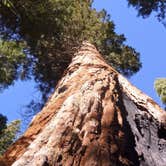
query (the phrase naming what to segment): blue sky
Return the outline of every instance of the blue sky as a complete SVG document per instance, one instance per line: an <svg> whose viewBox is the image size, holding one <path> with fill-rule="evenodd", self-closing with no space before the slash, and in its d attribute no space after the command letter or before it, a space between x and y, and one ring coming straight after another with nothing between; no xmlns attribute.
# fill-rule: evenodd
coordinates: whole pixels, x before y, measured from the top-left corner
<svg viewBox="0 0 166 166"><path fill-rule="evenodd" d="M157 102L161 105L161 103L154 89L153 83L156 78L161 77L166 77L166 55L165 57L166 49L166 28L160 23L157 20L154 16L150 16L150 17L146 19L142 19L141 17L137 17L137 11L131 7L129 9L127 5L127 0L103 0L101 3L101 0L95 0L94 5L98 11L103 8L106 9L111 16L111 20L113 20L116 26L116 32L120 34L124 33L127 39L127 44L135 48L141 55L141 59L143 66L141 70L129 80L137 87L143 91L151 97ZM39 95L35 87L33 80L24 82L17 81L14 86L9 87L8 89L3 91L0 95L0 113L1 113L7 116L9 121L16 119L21 118L20 114L23 109L25 105L29 103L31 99L35 97L38 98Z"/></svg>

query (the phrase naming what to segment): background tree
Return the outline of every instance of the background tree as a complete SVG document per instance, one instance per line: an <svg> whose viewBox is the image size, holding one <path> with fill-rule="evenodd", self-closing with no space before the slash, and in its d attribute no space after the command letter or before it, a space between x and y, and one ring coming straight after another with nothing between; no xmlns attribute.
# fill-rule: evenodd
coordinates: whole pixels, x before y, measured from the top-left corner
<svg viewBox="0 0 166 166"><path fill-rule="evenodd" d="M82 0L83 1L75 0L48 0L38 1L24 0L20 1L16 0L5 0L0 2L1 28L1 40L7 44L11 41L19 45L19 50L24 51L19 55L23 58L19 58L14 61L14 67L8 67L14 75L13 77L9 77L11 80L3 81L3 85L7 86L13 83L13 81L20 77L23 79L34 78L38 85L38 89L42 92L42 97L43 101L46 101L50 93L55 86L58 80L61 78L62 74L70 62L73 54L79 47L83 40L87 40L96 45L106 60L117 70L126 76L130 76L137 72L140 69L141 65L138 52L136 52L134 48L124 44L125 40L124 34L120 35L115 33L114 29L115 27L108 14L104 11L97 12L92 6L92 1ZM6 52L4 52L2 56L6 57ZM2 58L1 60L5 65L5 62ZM12 64L9 60L7 63Z"/></svg>
<svg viewBox="0 0 166 166"><path fill-rule="evenodd" d="M8 124L7 123L7 118L1 114L0 115L0 125L1 123L0 130L0 155L2 155L6 150L15 140L19 131L20 127L20 120L16 120Z"/></svg>
<svg viewBox="0 0 166 166"><path fill-rule="evenodd" d="M166 105L166 78L158 78L160 79L156 79L154 85L156 90L158 94L161 99L162 102L164 102L162 103Z"/></svg>

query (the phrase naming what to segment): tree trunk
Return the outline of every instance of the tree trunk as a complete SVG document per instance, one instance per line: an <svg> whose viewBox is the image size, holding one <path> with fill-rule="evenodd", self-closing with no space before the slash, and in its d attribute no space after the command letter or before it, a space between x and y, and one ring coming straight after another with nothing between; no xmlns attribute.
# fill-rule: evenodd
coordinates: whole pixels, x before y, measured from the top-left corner
<svg viewBox="0 0 166 166"><path fill-rule="evenodd" d="M0 160L0 166L10 166L8 165L19 166L127 166L131 165L136 166L166 166L166 114L154 101L128 82L125 78L108 65L106 63L97 51L95 47L87 42L84 42L82 46L76 54L63 77L58 84L55 91L46 104L42 111L35 116L25 134L10 147Z"/></svg>

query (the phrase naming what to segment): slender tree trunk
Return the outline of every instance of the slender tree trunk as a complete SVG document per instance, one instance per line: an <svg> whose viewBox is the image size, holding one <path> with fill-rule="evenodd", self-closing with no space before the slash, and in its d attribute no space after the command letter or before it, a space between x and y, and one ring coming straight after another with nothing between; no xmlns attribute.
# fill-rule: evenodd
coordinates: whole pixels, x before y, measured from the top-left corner
<svg viewBox="0 0 166 166"><path fill-rule="evenodd" d="M11 146L0 160L0 165L27 166L115 166L166 166L166 114L154 101L132 85L128 81L105 62L94 46L86 42L82 46L76 54L63 77L58 84L55 91L46 104L42 111L35 116L25 134Z"/></svg>

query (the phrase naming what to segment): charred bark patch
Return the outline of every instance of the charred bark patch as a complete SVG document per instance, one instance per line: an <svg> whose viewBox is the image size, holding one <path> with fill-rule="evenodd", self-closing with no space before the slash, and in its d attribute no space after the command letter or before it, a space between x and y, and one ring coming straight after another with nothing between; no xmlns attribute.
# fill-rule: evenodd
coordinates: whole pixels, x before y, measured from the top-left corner
<svg viewBox="0 0 166 166"><path fill-rule="evenodd" d="M129 124L128 117L132 118L134 117L130 117L130 114L127 109L123 101L124 96L123 95L123 91L121 87L117 78L116 76L116 88L118 96L117 102L116 104L118 108L121 112L121 115L123 119L123 127L122 125L121 129L124 133L124 135L121 142L122 142L121 145L120 154L122 157L121 161L125 166L125 162L128 165L139 166L140 164L140 158L135 148L136 147L135 136L132 130L132 126L133 127L130 123Z"/></svg>

